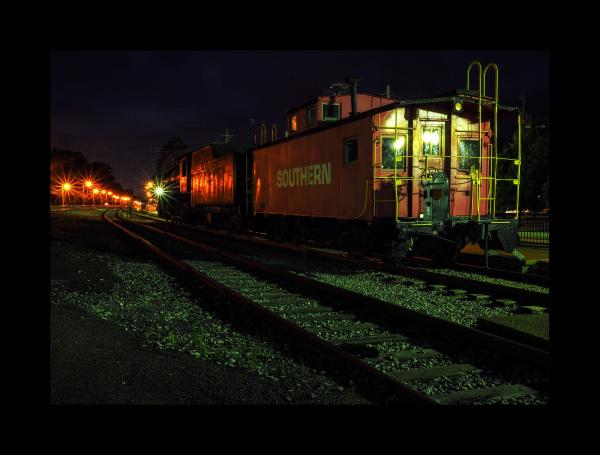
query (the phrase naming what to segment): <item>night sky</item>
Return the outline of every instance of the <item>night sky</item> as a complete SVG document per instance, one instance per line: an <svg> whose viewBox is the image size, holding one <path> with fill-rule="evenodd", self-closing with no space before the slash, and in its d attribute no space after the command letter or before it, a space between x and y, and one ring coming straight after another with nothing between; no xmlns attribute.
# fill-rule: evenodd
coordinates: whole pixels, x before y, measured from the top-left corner
<svg viewBox="0 0 600 455"><path fill-rule="evenodd" d="M235 135L233 141L248 141L250 134L250 119L267 123L270 138L270 125L277 122L280 138L285 127L285 110L315 97L335 82L342 82L346 76L362 78L358 90L380 93L390 84L393 95L401 99L427 97L465 86L466 68L471 61L478 60L484 65L492 61L500 67L500 103L509 106L521 106L520 96L524 89L526 97L525 111L535 117L547 117L549 112L549 51L220 51L54 51L51 55L51 146L79 151L90 161L102 161L112 166L118 182L140 194L145 181L153 172L158 150L173 136L181 137L187 145L194 146L221 139L220 135L227 128ZM493 76L488 75L488 94L492 94Z"/></svg>

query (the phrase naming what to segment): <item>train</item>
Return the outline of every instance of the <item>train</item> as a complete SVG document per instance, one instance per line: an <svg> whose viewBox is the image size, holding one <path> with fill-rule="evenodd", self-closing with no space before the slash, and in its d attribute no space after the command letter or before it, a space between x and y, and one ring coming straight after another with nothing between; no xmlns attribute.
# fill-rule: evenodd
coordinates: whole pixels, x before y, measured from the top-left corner
<svg viewBox="0 0 600 455"><path fill-rule="evenodd" d="M213 142L182 154L162 183L171 185L171 191L159 201L159 214L167 218L228 229L248 229L264 233L277 240L299 242L310 240L326 242L355 254L374 252L388 255L396 262L415 255L452 263L465 244L479 244L486 254L493 249L507 251L519 257L517 231L521 157L521 116L518 108L500 105L498 94L498 67L493 62L484 67L476 60L468 66L466 88L453 90L440 96L410 100L394 99L390 93L374 94L358 91L358 79L347 78L345 83L333 85L333 89L287 111L287 132L278 140L274 125L271 140L267 141L266 126L261 124L260 144L256 139L247 143ZM518 132L517 155L503 156L498 147L499 119L509 120ZM499 217L496 211L497 195L511 185L516 186L515 216L511 218ZM486 77L489 70L495 77L494 95L486 95ZM471 70L478 69L476 90L470 88Z"/></svg>

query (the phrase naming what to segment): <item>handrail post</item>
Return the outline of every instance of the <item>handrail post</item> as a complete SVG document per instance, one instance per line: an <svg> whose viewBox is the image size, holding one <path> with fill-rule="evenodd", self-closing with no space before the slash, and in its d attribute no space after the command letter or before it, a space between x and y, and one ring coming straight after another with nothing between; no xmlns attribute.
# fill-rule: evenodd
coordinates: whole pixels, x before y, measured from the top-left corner
<svg viewBox="0 0 600 455"><path fill-rule="evenodd" d="M470 86L470 71L473 65L477 65L479 70L478 89L478 123L479 157L479 168L481 172L482 160L481 158L483 154L482 151L482 125L481 127L482 119L482 64L478 61L474 61L469 64L467 71L467 85L466 89L469 90ZM479 220L479 206L480 202L478 192L477 202L477 206L478 218ZM471 195L471 199L473 199L473 186L472 188Z"/></svg>
<svg viewBox="0 0 600 455"><path fill-rule="evenodd" d="M498 113L499 91L499 67L494 63L489 63L484 70L483 75L483 94L486 94L485 86L486 82L486 74L488 69L493 68L495 71L495 80L494 103L494 128L493 133L494 137L493 141L494 163L494 168L493 181L494 183L492 195L494 199L492 201L492 211L491 215L495 218L495 212L496 194L497 188L496 184L497 174L497 155L498 151L497 147L498 125ZM491 167L491 162L489 162L490 166ZM491 174L491 169L490 168L489 170Z"/></svg>
<svg viewBox="0 0 600 455"><path fill-rule="evenodd" d="M516 208L515 219L518 219L519 213L519 207L520 185L520 181L521 159L521 114L519 111L517 116L518 126L518 166L517 181L516 204Z"/></svg>

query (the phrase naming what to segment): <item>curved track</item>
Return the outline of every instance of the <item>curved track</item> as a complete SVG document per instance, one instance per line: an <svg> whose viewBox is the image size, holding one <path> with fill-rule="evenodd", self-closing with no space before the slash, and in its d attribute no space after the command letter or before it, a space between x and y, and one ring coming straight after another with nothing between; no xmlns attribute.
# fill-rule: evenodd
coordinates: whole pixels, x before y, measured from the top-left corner
<svg viewBox="0 0 600 455"><path fill-rule="evenodd" d="M121 219L106 220L150 250L162 260L201 281L204 285L259 315L280 330L338 361L358 385L365 380L382 388L387 399L406 403L447 404L469 401L484 402L489 399L500 398L537 397L538 402L546 400L548 356L547 352L421 313L403 308L256 262L229 252L221 246L217 248L149 225ZM201 259L188 259L191 250L201 253ZM436 381L451 381L439 391ZM470 377L471 383L466 389L462 381ZM427 388L428 381L434 385Z"/></svg>

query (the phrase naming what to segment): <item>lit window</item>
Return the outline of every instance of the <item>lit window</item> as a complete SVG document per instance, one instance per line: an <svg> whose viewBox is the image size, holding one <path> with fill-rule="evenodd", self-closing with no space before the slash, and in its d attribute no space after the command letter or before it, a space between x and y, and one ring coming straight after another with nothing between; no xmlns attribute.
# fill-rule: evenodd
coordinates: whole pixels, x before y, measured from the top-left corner
<svg viewBox="0 0 600 455"><path fill-rule="evenodd" d="M338 103L326 104L328 103L323 103L323 121L339 120L340 116L340 104Z"/></svg>
<svg viewBox="0 0 600 455"><path fill-rule="evenodd" d="M469 171L472 166L479 167L479 141L476 139L459 139L458 164L458 169L463 170Z"/></svg>
<svg viewBox="0 0 600 455"><path fill-rule="evenodd" d="M352 138L344 140L344 163L346 164L354 162L358 160L358 138Z"/></svg>
<svg viewBox="0 0 600 455"><path fill-rule="evenodd" d="M422 131L423 155L440 156L442 133L442 127L424 127Z"/></svg>
<svg viewBox="0 0 600 455"><path fill-rule="evenodd" d="M296 132L298 128L297 115L294 115L290 117L290 128L292 132Z"/></svg>
<svg viewBox="0 0 600 455"><path fill-rule="evenodd" d="M313 107L311 107L307 109L307 127L313 127L315 123L315 108Z"/></svg>
<svg viewBox="0 0 600 455"><path fill-rule="evenodd" d="M406 147L406 135L400 135L397 137L384 137L382 140L382 162L383 168L388 169L400 168L404 169L404 158Z"/></svg>

